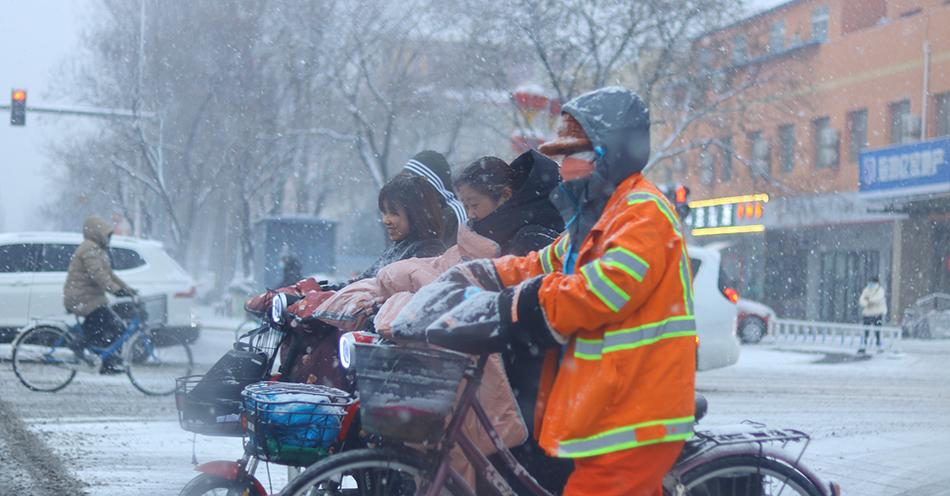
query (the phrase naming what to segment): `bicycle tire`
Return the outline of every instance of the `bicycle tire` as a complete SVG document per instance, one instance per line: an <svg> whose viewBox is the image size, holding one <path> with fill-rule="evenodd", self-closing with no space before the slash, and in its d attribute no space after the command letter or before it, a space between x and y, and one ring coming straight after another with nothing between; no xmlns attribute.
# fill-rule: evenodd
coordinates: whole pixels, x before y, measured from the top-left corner
<svg viewBox="0 0 950 496"><path fill-rule="evenodd" d="M686 496L765 496L770 494L757 489L748 481L745 491L738 488L736 484L743 484L740 479L745 477L749 481L754 480L752 476L759 475L773 477L782 481L785 488L780 491L782 495L820 496L824 494L819 488L820 482L811 480L796 468L778 460L752 455L736 455L722 458L697 466L679 477L686 490ZM789 489L797 492L788 492Z"/></svg>
<svg viewBox="0 0 950 496"><path fill-rule="evenodd" d="M31 340L39 339L40 333L47 333L63 340L64 352L68 352L78 366L79 360L67 344L73 339L61 329L51 326L37 326L26 330L17 337L14 343L11 357L14 373L23 385L32 391L43 392L56 392L68 386L76 376L77 371L69 368L69 371L61 381L55 381L53 386L45 387L40 386L26 377L24 365L21 365L21 360L26 353L26 347L34 345ZM43 343L47 339L40 339L38 344ZM50 374L43 373L43 377L50 377Z"/></svg>
<svg viewBox="0 0 950 496"><path fill-rule="evenodd" d="M331 456L312 465L295 478L280 492L280 496L309 496L313 494L324 496L359 494L365 494L358 484L362 482L368 485L375 484L380 481L377 475L369 471L385 471L389 474L395 472L404 474L416 481L424 479L429 473L428 467L423 464L418 455L412 456L412 451L399 452L384 448L347 451ZM412 489L404 485L406 479L397 480L398 487L385 487L390 483L384 476L380 486L373 487L373 494L400 496L416 494L415 481ZM358 485L355 489L325 487L317 490L317 485L323 482L340 485L342 480L347 475ZM451 481L447 481L447 485L443 493L447 495L463 494L459 491L451 491Z"/></svg>
<svg viewBox="0 0 950 496"><path fill-rule="evenodd" d="M208 496L212 495L217 496L237 495L246 496L267 496L266 493L262 493L254 484L249 481L236 481L205 473L201 473L189 481L182 489L178 496Z"/></svg>
<svg viewBox="0 0 950 496"><path fill-rule="evenodd" d="M182 337L173 333L164 333L161 337L162 346L155 346L154 330L136 332L129 340L123 351L123 360L127 376L134 387L146 395L155 396L162 396L174 394L176 385L175 379L191 375L194 365L193 356L190 348ZM174 356L174 362L159 356L160 350L162 355L166 355L170 349L179 352L182 356ZM160 376L158 372L147 373L149 369L156 371L163 371L166 373ZM148 350L144 359L142 356L142 350Z"/></svg>

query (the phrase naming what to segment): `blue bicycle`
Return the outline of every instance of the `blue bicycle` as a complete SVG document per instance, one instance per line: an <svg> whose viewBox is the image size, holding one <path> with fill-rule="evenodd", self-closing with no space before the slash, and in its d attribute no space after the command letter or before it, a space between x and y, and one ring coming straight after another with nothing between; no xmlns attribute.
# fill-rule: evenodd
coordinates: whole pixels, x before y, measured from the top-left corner
<svg viewBox="0 0 950 496"><path fill-rule="evenodd" d="M148 395L169 395L175 391L175 378L192 374L193 358L189 346L179 335L158 330L159 322L163 322L165 313L165 295L132 299L126 306L129 313L124 333L108 347L98 347L87 344L81 322L72 325L59 321L37 321L20 332L13 345L12 360L15 374L26 387L34 391L55 392L67 386L80 371L99 373L103 363L117 355L121 357L122 367L135 388Z"/></svg>

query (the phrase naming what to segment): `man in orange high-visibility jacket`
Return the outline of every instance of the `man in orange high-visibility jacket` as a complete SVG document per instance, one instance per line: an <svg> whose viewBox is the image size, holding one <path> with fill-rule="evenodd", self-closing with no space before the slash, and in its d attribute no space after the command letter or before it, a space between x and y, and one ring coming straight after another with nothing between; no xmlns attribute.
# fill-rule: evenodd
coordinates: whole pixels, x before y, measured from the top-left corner
<svg viewBox="0 0 950 496"><path fill-rule="evenodd" d="M686 439L691 436L694 412L695 336L690 268L682 226L669 201L641 173L649 158L649 111L639 97L623 88L603 88L578 97L564 105L556 139L541 146L542 153L559 158L564 184L551 196L568 225L566 231L550 246L522 257L505 257L492 261L503 289L498 298L502 335L523 340L527 334L539 347L564 346L555 377L552 358L539 395L539 444L549 455L575 459L575 468L564 491L569 495L661 496L662 479L672 466Z"/></svg>

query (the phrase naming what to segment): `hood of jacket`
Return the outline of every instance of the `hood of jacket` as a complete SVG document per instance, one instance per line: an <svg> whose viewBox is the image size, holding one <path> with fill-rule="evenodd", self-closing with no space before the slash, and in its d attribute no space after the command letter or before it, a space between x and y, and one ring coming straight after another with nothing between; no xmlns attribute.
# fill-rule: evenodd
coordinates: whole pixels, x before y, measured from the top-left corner
<svg viewBox="0 0 950 496"><path fill-rule="evenodd" d="M650 153L650 117L648 107L635 93L620 87L605 87L579 96L564 105L561 111L572 116L581 126L592 144L597 155L594 171L590 176L562 183L551 195L551 200L561 213L571 237L574 252L599 218L607 201L618 185L630 176L641 172L648 162Z"/></svg>
<svg viewBox="0 0 950 496"><path fill-rule="evenodd" d="M515 159L509 166L528 172L525 182L510 198L493 212L484 218L471 223L472 229L480 235L491 239L499 244L504 252L508 244L517 233L526 226L534 225L560 232L564 226L561 216L549 197L560 182L560 177L557 164L542 154L534 150L529 150Z"/></svg>
<svg viewBox="0 0 950 496"><path fill-rule="evenodd" d="M83 238L92 242L103 248L107 248L109 241L109 235L113 230L112 226L102 218L95 216L90 216L85 220L83 228Z"/></svg>

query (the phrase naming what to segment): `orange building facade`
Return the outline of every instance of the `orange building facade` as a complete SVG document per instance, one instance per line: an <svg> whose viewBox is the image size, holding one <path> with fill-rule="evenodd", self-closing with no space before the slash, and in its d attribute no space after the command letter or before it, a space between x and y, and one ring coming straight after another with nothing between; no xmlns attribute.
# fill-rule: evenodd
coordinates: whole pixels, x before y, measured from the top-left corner
<svg viewBox="0 0 950 496"><path fill-rule="evenodd" d="M888 290L891 320L899 321L901 312L920 297L950 290L950 152L950 101L950 0L793 0L699 38L693 44L711 77L722 78L715 90L722 92L754 79L755 83L738 97L731 116L697 124L683 143L705 143L684 157L673 179L688 184L697 206L690 218L696 243L723 242L727 274L747 295L772 305L782 317L840 321L858 320L857 296L869 277L878 276ZM743 204L708 207L724 197L741 197Z"/></svg>

